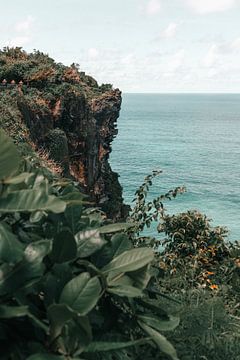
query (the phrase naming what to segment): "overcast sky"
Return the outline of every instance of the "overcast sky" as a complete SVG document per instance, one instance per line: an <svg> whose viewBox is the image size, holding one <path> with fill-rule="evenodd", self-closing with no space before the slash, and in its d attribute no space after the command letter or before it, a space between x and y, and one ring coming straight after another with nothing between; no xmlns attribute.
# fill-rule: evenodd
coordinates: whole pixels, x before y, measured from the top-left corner
<svg viewBox="0 0 240 360"><path fill-rule="evenodd" d="M52 0L0 0L0 46L21 46L28 51L35 49L45 52L58 61L68 65L74 62L79 63L82 70L95 77L99 83L110 83L126 92L240 92L240 0Z"/></svg>

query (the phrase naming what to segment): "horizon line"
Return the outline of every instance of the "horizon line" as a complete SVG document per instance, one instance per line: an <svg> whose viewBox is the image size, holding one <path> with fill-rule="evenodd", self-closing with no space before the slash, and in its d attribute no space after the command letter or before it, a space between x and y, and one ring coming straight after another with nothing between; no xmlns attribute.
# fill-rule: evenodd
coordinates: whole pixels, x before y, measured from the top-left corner
<svg viewBox="0 0 240 360"><path fill-rule="evenodd" d="M199 95L203 94L202 95L206 94L209 95L230 95L240 95L240 92L138 92L124 91L120 89L121 92L125 94L145 94L143 95L152 94L170 95L172 94L173 95L192 95L194 94Z"/></svg>

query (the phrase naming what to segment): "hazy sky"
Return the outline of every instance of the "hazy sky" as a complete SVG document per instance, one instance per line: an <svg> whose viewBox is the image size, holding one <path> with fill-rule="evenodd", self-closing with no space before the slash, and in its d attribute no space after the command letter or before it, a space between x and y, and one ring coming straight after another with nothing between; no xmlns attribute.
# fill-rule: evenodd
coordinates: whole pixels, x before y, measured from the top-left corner
<svg viewBox="0 0 240 360"><path fill-rule="evenodd" d="M110 83L126 92L240 92L240 0L53 0L0 0L0 46L21 46L28 51L38 49L45 52L58 61L68 65L74 62L79 63L82 70L94 76L100 82Z"/></svg>

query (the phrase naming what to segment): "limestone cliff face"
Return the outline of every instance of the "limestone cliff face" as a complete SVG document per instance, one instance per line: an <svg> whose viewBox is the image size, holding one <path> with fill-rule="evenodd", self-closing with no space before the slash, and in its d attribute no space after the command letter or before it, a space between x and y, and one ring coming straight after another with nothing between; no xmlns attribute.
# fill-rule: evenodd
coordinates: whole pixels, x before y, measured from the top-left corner
<svg viewBox="0 0 240 360"><path fill-rule="evenodd" d="M90 195L91 200L101 207L110 218L119 219L126 217L127 207L123 205L122 190L118 180L118 174L113 172L108 161L111 150L111 144L118 131L116 123L119 116L121 105L121 92L117 89L106 92L96 97L86 98L83 93L68 92L59 97L52 106L36 107L23 96L18 97L18 107L22 114L23 118L29 129L33 141L39 148L43 147L48 150L51 157L62 166L64 175L68 176L71 175L80 183L84 192Z"/></svg>
<svg viewBox="0 0 240 360"><path fill-rule="evenodd" d="M118 219L125 216L126 208L123 204L121 187L118 180L118 175L112 171L108 161L112 142L117 133L116 122L119 115L121 104L121 92L117 89L113 90L111 84L103 84L99 86L95 79L79 70L79 65L73 64L69 67L56 62L47 55L38 51L28 54L20 48L7 48L0 52L0 125L13 137L15 142L21 144L32 144L34 149L45 149L51 158L60 165L63 175L72 177L79 181L83 191L90 195L90 199L103 208L111 218Z"/></svg>

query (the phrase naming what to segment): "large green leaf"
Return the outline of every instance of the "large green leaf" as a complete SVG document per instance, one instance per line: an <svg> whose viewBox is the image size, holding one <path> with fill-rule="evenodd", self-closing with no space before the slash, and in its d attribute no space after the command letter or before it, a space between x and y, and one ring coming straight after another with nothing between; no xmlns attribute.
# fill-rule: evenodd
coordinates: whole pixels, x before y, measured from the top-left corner
<svg viewBox="0 0 240 360"><path fill-rule="evenodd" d="M10 176L18 169L20 162L20 157L16 147L12 141L4 132L4 131L0 129L0 180L1 180Z"/></svg>
<svg viewBox="0 0 240 360"><path fill-rule="evenodd" d="M23 257L23 245L18 241L16 236L11 232L11 228L6 224L2 222L1 224L0 222L0 262L5 262L14 263L21 260Z"/></svg>
<svg viewBox="0 0 240 360"><path fill-rule="evenodd" d="M75 239L71 232L67 230L65 230L55 235L53 242L52 252L51 252L50 256L53 262L60 263L64 262L69 261L75 258L77 253L77 247Z"/></svg>
<svg viewBox="0 0 240 360"><path fill-rule="evenodd" d="M141 345L147 342L149 342L149 338L145 338L145 339L136 340L125 342L104 342L106 341L93 342L89 345L85 351L86 352L101 352L118 350L126 348L133 346L136 346Z"/></svg>
<svg viewBox="0 0 240 360"><path fill-rule="evenodd" d="M25 256L25 259L30 263L34 264L37 262L42 262L43 258L51 251L51 241L47 240L39 240L41 241L34 242L28 245L25 250L24 252Z"/></svg>
<svg viewBox="0 0 240 360"><path fill-rule="evenodd" d="M62 342L63 344L62 349L72 356L77 356L81 354L87 347L90 343L92 339L92 331L88 317L84 316L85 317L77 317L67 322L64 326L62 330L61 338L59 342L61 348Z"/></svg>
<svg viewBox="0 0 240 360"><path fill-rule="evenodd" d="M133 286L133 281L129 276L124 273L117 274L117 275L114 273L109 273L107 277L107 283L108 287L110 287L114 286L114 287L119 285L122 286L122 285Z"/></svg>
<svg viewBox="0 0 240 360"><path fill-rule="evenodd" d="M44 300L45 306L48 306L53 303L57 303L58 301L63 288L72 278L73 277L72 272L72 270L68 263L62 263L60 264L55 264L47 274L45 275L44 280Z"/></svg>
<svg viewBox="0 0 240 360"><path fill-rule="evenodd" d="M7 319L19 317L28 316L29 314L28 306L12 306L0 305L0 318L3 319Z"/></svg>
<svg viewBox="0 0 240 360"><path fill-rule="evenodd" d="M33 173L24 172L14 177L8 178L3 181L5 185L6 184L11 185L16 185L24 183L27 183L30 179L34 177L36 175Z"/></svg>
<svg viewBox="0 0 240 360"><path fill-rule="evenodd" d="M4 213L21 212L31 212L39 210L50 211L56 213L60 213L65 210L66 204L61 200L53 195L49 195L44 191L40 189L32 189L26 190L15 191L8 194L0 199L0 212Z"/></svg>
<svg viewBox="0 0 240 360"><path fill-rule="evenodd" d="M111 258L114 258L121 254L125 251L127 251L133 248L133 246L127 235L126 235L122 233L120 234L115 234L111 239Z"/></svg>
<svg viewBox="0 0 240 360"><path fill-rule="evenodd" d="M154 299L150 299L149 297L143 297L145 298L136 299L136 302L140 304L139 305L146 309L150 310L153 314L159 315L161 317L166 317L167 319L168 315L167 312L161 307L159 307L159 301Z"/></svg>
<svg viewBox="0 0 240 360"><path fill-rule="evenodd" d="M113 259L125 251L129 250L134 247L133 246L127 235L120 233L121 234L116 234L112 236L111 240L106 244L94 258L94 262L96 263L97 267L103 267Z"/></svg>
<svg viewBox="0 0 240 360"><path fill-rule="evenodd" d="M158 332L147 325L143 322L142 321L138 321L138 322L141 327L152 339L162 352L168 355L173 360L179 360L175 349L171 343L162 335Z"/></svg>
<svg viewBox="0 0 240 360"><path fill-rule="evenodd" d="M64 304L52 304L48 309L48 317L50 321L50 336L51 342L57 339L57 348L64 346L68 353L76 355L76 350L79 355L83 351L90 342L92 338L92 332L88 317L84 316L79 316L74 312L70 308ZM58 339L60 340L58 343Z"/></svg>
<svg viewBox="0 0 240 360"><path fill-rule="evenodd" d="M97 251L102 248L102 247L106 242L105 240L101 238L99 231L96 229L92 229L88 230L82 231L76 234L75 237L77 244L77 253L78 257L83 258L87 257L93 254Z"/></svg>
<svg viewBox="0 0 240 360"><path fill-rule="evenodd" d="M103 226L99 228L98 229L101 234L106 234L118 232L127 230L128 229L133 226L133 224L125 223L116 223L114 224L110 224Z"/></svg>
<svg viewBox="0 0 240 360"><path fill-rule="evenodd" d="M39 353L32 355L25 360L64 360L64 357L59 355L53 355L46 353Z"/></svg>
<svg viewBox="0 0 240 360"><path fill-rule="evenodd" d="M1 276L0 281L0 295L4 295L10 293L14 293L19 289L27 286L34 283L40 279L43 273L45 267L42 261L45 256L50 252L51 246L51 242L47 240L40 240L42 241L35 242L28 245L24 252L24 258L19 262L14 265L7 264L3 264L0 269Z"/></svg>
<svg viewBox="0 0 240 360"><path fill-rule="evenodd" d="M52 341L60 335L63 327L67 321L68 321L75 317L76 315L67 305L63 304L54 304L50 306L49 305L47 312L50 323L50 335L51 341Z"/></svg>
<svg viewBox="0 0 240 360"><path fill-rule="evenodd" d="M83 209L81 205L69 205L71 206L67 206L66 211L65 209L64 215L73 234L76 234L78 230L79 225L79 221L81 217L82 212L82 208Z"/></svg>
<svg viewBox="0 0 240 360"><path fill-rule="evenodd" d="M173 330L179 325L180 319L179 317L169 316L169 319L167 320L163 320L153 315L139 315L138 318L140 320L149 326L159 331L171 331Z"/></svg>
<svg viewBox="0 0 240 360"><path fill-rule="evenodd" d="M70 192L61 196L61 199L69 205L83 205L81 204L86 203L86 201L84 201L84 197L86 197L78 191L74 190L76 191Z"/></svg>
<svg viewBox="0 0 240 360"><path fill-rule="evenodd" d="M149 282L151 277L150 270L150 264L147 264L146 266L142 268L132 272L128 273L128 276L132 279L133 283L134 286L139 288L140 289L145 289L147 286Z"/></svg>
<svg viewBox="0 0 240 360"><path fill-rule="evenodd" d="M126 272L135 271L145 266L151 262L154 258L154 254L152 250L148 248L135 248L128 251L126 251L112 260L110 263L105 266L102 270L104 273L113 272L111 271L118 272Z"/></svg>
<svg viewBox="0 0 240 360"><path fill-rule="evenodd" d="M89 273L85 272L74 278L69 282L65 286L60 297L59 302L67 305L71 308L76 311L81 315L85 315L94 308L97 303L101 293L101 285L98 277L91 278Z"/></svg>
<svg viewBox="0 0 240 360"><path fill-rule="evenodd" d="M137 288L130 285L118 285L116 286L108 287L107 290L109 293L112 293L119 296L128 297L140 297L143 295L141 290Z"/></svg>

